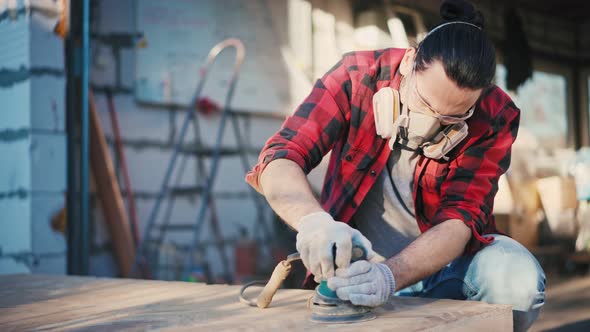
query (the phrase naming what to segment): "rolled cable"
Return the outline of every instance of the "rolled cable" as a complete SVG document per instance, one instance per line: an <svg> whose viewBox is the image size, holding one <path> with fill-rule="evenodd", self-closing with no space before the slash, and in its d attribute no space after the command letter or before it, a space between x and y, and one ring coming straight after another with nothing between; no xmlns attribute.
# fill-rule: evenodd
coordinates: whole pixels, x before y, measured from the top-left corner
<svg viewBox="0 0 590 332"><path fill-rule="evenodd" d="M273 297L291 271L291 262L301 259L299 253L294 253L289 255L286 259L277 264L269 280L254 280L244 285L241 289L239 295L240 302L250 306L258 307L262 309L267 308L272 301ZM244 296L245 291L250 287L257 285L265 285L263 289L259 294L255 300L249 299Z"/></svg>

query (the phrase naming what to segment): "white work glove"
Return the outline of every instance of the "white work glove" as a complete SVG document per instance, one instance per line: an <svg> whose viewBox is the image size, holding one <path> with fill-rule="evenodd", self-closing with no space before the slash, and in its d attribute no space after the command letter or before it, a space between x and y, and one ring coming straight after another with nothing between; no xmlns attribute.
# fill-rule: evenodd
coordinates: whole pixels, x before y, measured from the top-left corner
<svg viewBox="0 0 590 332"><path fill-rule="evenodd" d="M353 263L347 268L340 268L336 270L336 276L329 279L327 283L328 287L336 292L339 299L350 301L353 305L358 305L372 307L380 306L388 301L395 291L395 280L392 272L387 265L380 263L374 263L362 260Z"/></svg>
<svg viewBox="0 0 590 332"><path fill-rule="evenodd" d="M344 268L350 265L353 242L363 246L367 254L367 259L371 259L375 254L372 248L371 242L357 230L342 222L337 222L327 212L316 212L303 217L294 225L298 232L297 236L296 247L305 266L314 276L314 280L319 283L322 280L326 280L334 275L334 262L338 268ZM333 247L336 246L336 254L334 258L333 254Z"/></svg>

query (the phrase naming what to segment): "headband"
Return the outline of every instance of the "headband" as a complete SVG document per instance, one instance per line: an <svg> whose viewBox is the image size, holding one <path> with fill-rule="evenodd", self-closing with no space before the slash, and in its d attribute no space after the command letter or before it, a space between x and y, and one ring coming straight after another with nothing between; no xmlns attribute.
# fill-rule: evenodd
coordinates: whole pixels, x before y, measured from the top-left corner
<svg viewBox="0 0 590 332"><path fill-rule="evenodd" d="M453 21L451 22L447 22L440 25L436 27L427 34L424 38L425 39L437 30L445 26L453 24L463 24L467 25L472 26L480 30L482 30L482 28L474 24L468 22L462 21Z"/></svg>
<svg viewBox="0 0 590 332"><path fill-rule="evenodd" d="M453 24L462 24L474 27L480 30L482 30L482 28L474 24L468 22L462 21L454 21L450 22L447 22L440 25L436 27L426 34L426 35L419 44L418 47L417 51L419 51L421 45L426 39L429 36L439 29L445 26Z"/></svg>

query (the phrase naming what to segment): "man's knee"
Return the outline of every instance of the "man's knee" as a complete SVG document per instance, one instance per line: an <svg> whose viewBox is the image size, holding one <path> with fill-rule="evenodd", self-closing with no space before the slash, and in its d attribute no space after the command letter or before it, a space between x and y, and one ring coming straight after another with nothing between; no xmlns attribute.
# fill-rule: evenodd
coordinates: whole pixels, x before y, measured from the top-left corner
<svg viewBox="0 0 590 332"><path fill-rule="evenodd" d="M515 241L505 236L496 236L494 243L481 250L474 258L469 270L471 277L472 284L468 292L472 293L467 297L491 303L504 304L512 304L513 310L528 311L539 308L544 304L545 296L545 276L536 259L523 247Z"/></svg>

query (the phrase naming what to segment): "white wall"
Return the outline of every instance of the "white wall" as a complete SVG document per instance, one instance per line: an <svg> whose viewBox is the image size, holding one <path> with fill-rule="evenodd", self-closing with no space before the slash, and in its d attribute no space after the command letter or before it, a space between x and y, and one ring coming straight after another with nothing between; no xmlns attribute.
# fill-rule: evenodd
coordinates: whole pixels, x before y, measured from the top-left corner
<svg viewBox="0 0 590 332"><path fill-rule="evenodd" d="M114 137L107 106L106 89L114 91L114 102L118 117L133 190L136 196L136 204L141 231L145 227L173 150L173 136L178 132L186 114L185 110L173 110L169 108L148 106L136 103L133 92L135 57L134 51L135 41L134 13L131 0L95 0L94 5L91 44L94 58L91 69L91 80L101 121L112 152ZM256 208L247 195L249 189L244 180L245 173L236 155L222 158L214 192L223 237L230 240L238 237L238 225L244 225L251 233L260 231L255 230ZM93 214L94 223L93 254L91 261L91 274L113 277L116 273L108 247L109 237L104 227L104 222L99 209L95 208ZM245 132L254 149L260 150L267 138L279 128L282 121L280 117L273 118L252 116L249 120L249 129ZM171 224L194 222L200 205L200 195L178 198L170 220ZM202 133L201 138L207 147L213 146L221 117L214 115L210 117L199 117ZM195 155L189 157L181 185L195 185L198 180ZM223 271L215 246L209 245L206 250L212 274L217 277ZM236 140L228 121L222 145L228 148L236 147ZM168 239L178 243L189 243L192 235L189 231L175 234ZM210 228L206 223L200 238L205 242L211 242ZM233 243L224 247L229 256L233 256ZM256 161L257 152L249 153L250 165ZM195 138L191 130L185 142L189 143ZM211 159L207 157L204 161L209 168ZM240 118L240 124L245 125L245 118ZM117 165L118 174L121 181L120 170ZM233 269L233 257L230 261ZM240 80L249 79L242 76ZM123 192L124 187L120 180Z"/></svg>
<svg viewBox="0 0 590 332"><path fill-rule="evenodd" d="M0 273L38 272L43 273L65 273L65 235L53 231L50 226L51 218L63 207L66 182L66 142L64 129L65 83L63 57L63 42L51 32L57 18L48 11L40 11L39 7L43 2L10 1L1 3L0 9L0 43L3 49L0 55L0 99L2 103L0 130L0 244L2 251L0 258ZM55 4L47 3L46 9L54 8ZM14 259L17 255L23 259Z"/></svg>

